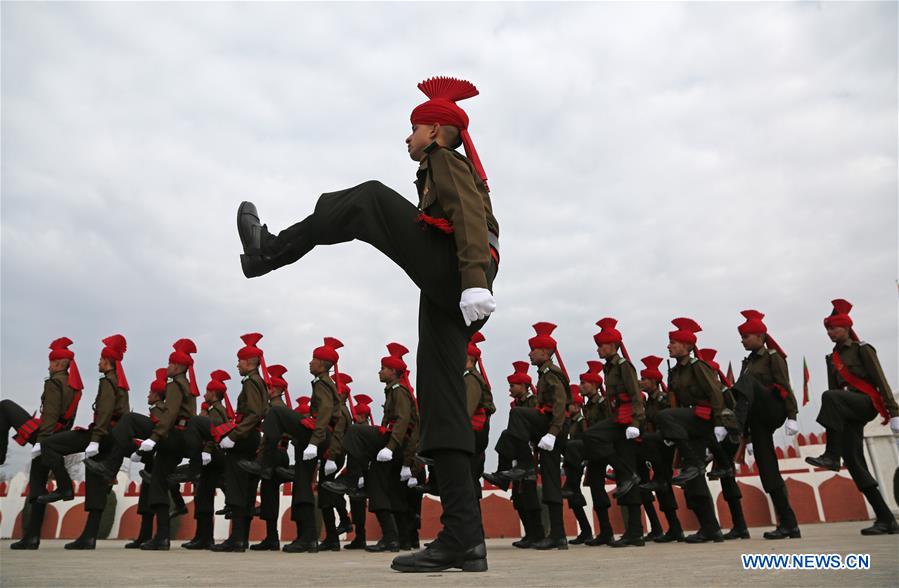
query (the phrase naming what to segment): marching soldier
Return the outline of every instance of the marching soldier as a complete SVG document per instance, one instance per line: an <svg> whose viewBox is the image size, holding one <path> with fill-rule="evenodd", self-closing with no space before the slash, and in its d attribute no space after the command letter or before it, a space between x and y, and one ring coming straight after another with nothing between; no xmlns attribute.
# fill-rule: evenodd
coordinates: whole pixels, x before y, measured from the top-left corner
<svg viewBox="0 0 899 588"><path fill-rule="evenodd" d="M714 509L714 504L703 472L705 465L702 457L713 435L719 441L725 438L727 431L721 421L724 403L720 384L709 366L690 354L696 349L697 334L702 328L690 318L677 318L672 321L677 330L669 332L669 354L677 361L669 376L669 391L676 396L677 408L669 408L659 412L656 421L664 439L675 443L679 451L682 464L680 473L672 479L673 484L684 485L687 505L696 514L701 526L698 532L685 538L688 543L719 542L724 541Z"/></svg>
<svg viewBox="0 0 899 588"><path fill-rule="evenodd" d="M144 543L150 540L153 534L153 522L154 514L149 505L149 481L142 481L139 488L139 493L137 513L142 517L138 537L125 545L125 549L138 549ZM167 380L167 368L158 368L156 372L156 378L151 384L147 399L150 420L154 424L158 422L164 411L164 396ZM139 460L143 458L135 452L134 456ZM152 463L151 458L147 462ZM137 441L139 444L143 439Z"/></svg>
<svg viewBox="0 0 899 588"><path fill-rule="evenodd" d="M715 438L709 439L709 449L714 459L715 467L706 476L711 480L719 478L723 496L728 505L734 527L722 536L726 540L749 539L750 535L742 508L742 493L735 479L735 470L734 459L739 449L739 436L742 428L737 424L734 412L735 402L731 383L715 360L718 351L710 348L696 349L696 356L708 365L717 377L723 396L725 408L722 412L722 423L728 431L728 435L721 441Z"/></svg>
<svg viewBox="0 0 899 588"><path fill-rule="evenodd" d="M583 434L584 444L583 453L588 460L608 463L614 468L617 487L613 494L617 498L619 505L627 507L626 531L622 537L609 545L613 547L644 546L641 509L642 497L638 486L639 480L636 474L636 439L640 436L644 418L643 398L640 391L635 367L630 361L620 333L616 328L617 320L608 317L596 322L602 330L594 336L598 354L604 363L603 370L606 393L612 410L612 416L590 426Z"/></svg>
<svg viewBox="0 0 899 588"><path fill-rule="evenodd" d="M354 493L349 495L354 539L349 543L344 545L344 549L351 550L366 549L366 528L367 496ZM355 411L351 424L360 425L373 425L370 405L373 400L370 396L363 394L354 395ZM341 448L346 458L346 452L341 443Z"/></svg>
<svg viewBox="0 0 899 588"><path fill-rule="evenodd" d="M265 365L264 352L256 345L263 336L258 333L251 333L240 336L245 345L237 353L237 369L242 378L241 387L233 420L214 428L208 419L197 418L192 429L202 434L208 431L224 452L224 473L226 506L230 509L232 525L228 538L210 548L215 552L244 552L248 546L249 527L255 502L255 486L239 463L256 455L260 440L259 427L268 410L269 400L268 387L269 375Z"/></svg>
<svg viewBox="0 0 899 588"><path fill-rule="evenodd" d="M147 454L155 451L152 475L149 488L149 505L155 514L156 524L156 533L153 539L142 544L140 550L170 550L169 502L170 483L168 479L186 453L184 432L189 422L196 414L196 398L199 394L193 369L194 361L190 355L198 351L191 339L180 339L173 344L174 351L170 354L167 374L169 381L166 386L164 406L160 419L153 427L151 434L140 445L139 452Z"/></svg>
<svg viewBox="0 0 899 588"><path fill-rule="evenodd" d="M499 471L484 476L489 482L501 487L509 482L535 476L534 456L531 452L530 441L537 441L540 470L543 485L542 501L548 506L550 518L550 536L534 543L532 547L539 550L568 548L563 522L560 471L560 459L568 428L566 408L570 403L570 386L566 373L551 361L554 354L558 358L557 342L550 335L556 327L553 323L540 322L532 326L537 334L528 341L531 351L529 355L532 364L537 366L539 375L537 386L538 408L513 408L510 413L508 428L501 434L496 446L499 457Z"/></svg>
<svg viewBox="0 0 899 588"><path fill-rule="evenodd" d="M347 403L350 399L351 389L349 385L353 380L349 374L341 373L335 375L339 402L335 409L336 417L329 445L324 457L326 461L319 472L318 491L318 507L321 513L326 538L319 544L319 551L341 551L339 536L352 530L352 525L347 517L345 497L341 494L329 491L323 485L325 481L332 480L345 462L345 451L343 440L347 430L353 421L351 410ZM338 526L336 516L340 518Z"/></svg>
<svg viewBox="0 0 899 588"><path fill-rule="evenodd" d="M651 355L641 359L645 367L641 370L639 384L645 395L645 423L640 445L638 463L651 462L653 474L651 480L645 467L641 475L644 479L641 488L649 497L644 496L644 507L649 515L647 500L652 504L652 494L654 490L659 502L659 508L665 515L669 529L663 534L654 532L659 523L653 522L653 531L644 537L645 542L651 540L658 543L679 542L684 540L683 530L677 515L677 502L671 486L672 468L674 457L674 448L664 442L657 423L657 416L662 410L672 407L673 395L670 395L659 367L662 361L661 357Z"/></svg>
<svg viewBox="0 0 899 588"><path fill-rule="evenodd" d="M466 385L468 404L468 411L471 419L472 429L475 435L475 451L472 462L472 473L476 491L480 495L480 478L484 471L485 452L489 442L490 416L496 411L491 391L481 357L481 351L477 345L486 339L478 332L473 335L468 346L466 368L463 374Z"/></svg>
<svg viewBox="0 0 899 588"><path fill-rule="evenodd" d="M397 343L390 343L387 347L390 354L382 359L378 378L385 386L385 399L383 420L380 428L361 425L351 425L344 438L344 447L348 456L346 472L334 481L324 482L323 487L332 492L347 493L357 488L359 479L364 475L364 485L369 497L369 510L375 514L382 529L382 539L365 549L370 552L399 551L399 532L396 520L396 513L406 514L407 505L400 495L400 479L404 453L408 449L410 437L419 419L416 400L408 380L408 367L402 357L409 351Z"/></svg>
<svg viewBox="0 0 899 588"><path fill-rule="evenodd" d="M337 408L340 402L337 393L337 387L329 375L331 368L337 364L339 357L337 351L343 344L337 339L326 337L323 345L314 350L308 369L313 376L310 406L311 415L305 418L297 412L283 407L272 407L263 425L263 445L256 460L244 459L239 462L240 467L251 474L267 479L271 477L277 461L277 446L283 435L290 436L299 455L294 467L294 475L292 501L292 515L297 525L297 540L281 548L287 553L314 553L318 551L317 531L314 517L315 499L312 489L316 462L324 453L328 446L329 438L337 417Z"/></svg>
<svg viewBox="0 0 899 588"><path fill-rule="evenodd" d="M499 266L499 226L492 212L485 174L468 131L468 116L455 102L477 95L478 91L470 82L448 78L431 78L418 86L430 99L412 110L412 133L406 140L410 157L419 163L416 182L419 200L417 208L399 194L376 181L321 196L312 215L274 236L261 224L255 206L246 201L238 210L238 228L243 246L242 269L247 277L259 276L300 259L318 245L332 244L359 239L371 244L400 266L421 291L419 315L418 384L422 391L421 455L432 458L441 477L440 496L444 512L454 512L454 517L444 517L445 530L425 551L396 558L391 566L398 571L421 572L460 568L470 571L486 571L487 563L475 493L470 481L474 438L467 413L464 380L465 348L472 334L480 329L496 307L491 288ZM463 144L468 158L454 150Z"/></svg>
<svg viewBox="0 0 899 588"><path fill-rule="evenodd" d="M72 500L74 496L72 481L65 466L64 456L82 452L89 458L110 450L108 433L129 410L129 387L121 361L127 348L126 339L121 335L114 335L103 339L104 347L101 352L98 369L102 375L94 405L94 419L89 428L62 432L48 438L43 444L43 460L45 465L52 470L57 481L57 490L38 498L39 502L50 503L59 500ZM76 540L65 545L65 549L94 549L102 515L110 487L109 482L86 470L84 509L88 514L82 534Z"/></svg>
<svg viewBox="0 0 899 588"><path fill-rule="evenodd" d="M795 514L790 504L785 483L781 476L773 439L774 432L784 424L787 435L794 436L799 432L798 418L798 405L790 383L785 353L770 335L764 322L764 314L754 310L746 310L741 313L746 321L737 327L743 346L749 354L742 362L739 380L735 386L735 394L744 396L748 404L748 413L744 420L744 438L748 436L763 488L771 497L778 519L778 527L773 531L763 533L765 539L799 538L801 534Z"/></svg>
<svg viewBox="0 0 899 588"><path fill-rule="evenodd" d="M225 454L214 441L207 441L201 454L202 472L195 487L194 502L194 516L196 523L196 531L193 539L182 544L181 547L190 550L210 550L214 544L214 502L217 488L224 486ZM226 381L231 377L225 370L214 370L210 375L199 416L208 418L211 427L219 427L233 420L235 416L227 391Z"/></svg>
<svg viewBox="0 0 899 588"><path fill-rule="evenodd" d="M45 493L49 469L40 458L42 450L42 443L55 433L70 430L74 422L83 387L74 354L68 347L74 342L63 336L50 344L49 365L49 376L44 383L39 417L32 417L16 403L7 399L0 401L0 463L5 463L10 428L17 430L14 439L19 445L32 444L32 456L29 477L29 491L27 499L31 506L30 516L22 540L11 544L11 549L20 550L39 549L41 529L46 511L46 503L38 502L38 498Z"/></svg>
<svg viewBox="0 0 899 588"><path fill-rule="evenodd" d="M260 486L260 498L259 517L266 522L266 536L261 542L248 546L251 551L281 551L278 525L280 514L280 487L283 482L293 479L293 472L284 470L289 464L287 449L290 437L283 436L278 444L276 461L278 465L275 469L274 475L267 479L250 476L250 493L251 501L255 501L256 487ZM269 376L268 399L269 411L273 407L281 407L288 410L292 410L287 381L283 378L288 369L279 363L266 366Z"/></svg>
<svg viewBox="0 0 899 588"><path fill-rule="evenodd" d="M576 538L569 541L570 544L579 545L593 539L592 528L584 509L586 502L580 487L583 473L581 459L571 457L579 451L572 451L572 444L581 443L580 439L588 427L584 411L584 399L580 392L580 384L571 384L571 392L572 402L568 408L568 417L570 421L569 439L566 444L563 459L563 468L565 472L566 480L562 490L562 496L568 500L568 505L577 520L580 531Z"/></svg>
<svg viewBox="0 0 899 588"><path fill-rule="evenodd" d="M806 458L807 462L817 467L839 471L842 459L858 489L864 494L876 516L875 524L860 531L864 535L899 534L899 525L879 490L877 482L868 470L863 451L863 431L865 424L880 415L884 424L889 423L892 433L899 433L899 408L884 374L875 350L870 344L860 341L853 328L853 322L849 314L852 306L846 299L833 300L833 312L823 321L828 334L834 345L833 352L827 356L828 380L829 389L823 393L821 407L817 420L826 430L826 445L824 455Z"/></svg>
<svg viewBox="0 0 899 588"><path fill-rule="evenodd" d="M536 478L519 480L511 482L511 496L513 505L520 518L524 533L520 540L511 543L515 547L524 549L530 548L537 542L545 538L545 530L543 526L541 508L537 489ZM513 363L514 372L507 377L511 399L510 408L537 408L537 399L531 378L528 373L529 362L517 361ZM504 490L509 490L509 481L501 480L496 486Z"/></svg>

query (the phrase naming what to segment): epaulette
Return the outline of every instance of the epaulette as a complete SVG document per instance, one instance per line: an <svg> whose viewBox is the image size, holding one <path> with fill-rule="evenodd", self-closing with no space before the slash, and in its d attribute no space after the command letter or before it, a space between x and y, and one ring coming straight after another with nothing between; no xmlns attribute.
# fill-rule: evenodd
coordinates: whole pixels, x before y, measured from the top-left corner
<svg viewBox="0 0 899 588"><path fill-rule="evenodd" d="M540 368L539 372L542 374L544 374L550 371L550 369L549 365L545 365L544 367Z"/></svg>
<svg viewBox="0 0 899 588"><path fill-rule="evenodd" d="M777 350L773 349L768 349L768 354L771 355L775 355L778 353Z"/></svg>
<svg viewBox="0 0 899 588"><path fill-rule="evenodd" d="M440 145L435 141L424 148L424 153L429 154L440 147Z"/></svg>
<svg viewBox="0 0 899 588"><path fill-rule="evenodd" d="M471 370L466 370L463 372L463 376L469 375L471 372L472 374Z"/></svg>
<svg viewBox="0 0 899 588"><path fill-rule="evenodd" d="M621 357L622 356L617 356L617 359L616 364L619 365L626 362L625 358Z"/></svg>
<svg viewBox="0 0 899 588"><path fill-rule="evenodd" d="M389 388L392 390L401 387L401 384L399 383L395 383Z"/></svg>
<svg viewBox="0 0 899 588"><path fill-rule="evenodd" d="M321 381L321 378L317 376L313 379L312 384L318 383L317 382Z"/></svg>
<svg viewBox="0 0 899 588"><path fill-rule="evenodd" d="M696 363L699 361L698 358L694 357L691 357L690 362L691 365Z"/></svg>

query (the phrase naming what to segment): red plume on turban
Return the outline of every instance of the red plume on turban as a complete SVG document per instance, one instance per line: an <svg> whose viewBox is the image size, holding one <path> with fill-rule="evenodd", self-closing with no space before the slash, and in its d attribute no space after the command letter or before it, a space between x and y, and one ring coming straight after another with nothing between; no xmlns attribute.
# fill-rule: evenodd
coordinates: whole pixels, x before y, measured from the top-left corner
<svg viewBox="0 0 899 588"><path fill-rule="evenodd" d="M252 358L258 358L260 366L262 378L266 386L271 386L270 376L266 364L263 351L257 345L263 336L261 333L250 333L240 336L245 345L237 353L238 358L244 360Z"/></svg>
<svg viewBox="0 0 899 588"><path fill-rule="evenodd" d="M167 368L158 368L155 373L155 380L151 383L150 388L151 391L161 395L165 393L167 381Z"/></svg>
<svg viewBox="0 0 899 588"><path fill-rule="evenodd" d="M478 364L478 368L483 378L488 389L491 387L481 356L481 351L477 346L477 344L485 341L484 335L479 331L473 334L469 343L467 354L471 357L476 358Z"/></svg>
<svg viewBox="0 0 899 588"><path fill-rule="evenodd" d="M468 81L447 77L434 77L421 82L417 87L430 99L414 108L410 117L412 124L438 124L455 126L459 129L462 142L465 152L487 189L487 177L468 131L469 118L465 111L455 104L456 102L479 95L477 88Z"/></svg>
<svg viewBox="0 0 899 588"><path fill-rule="evenodd" d="M225 381L231 379L230 375L225 370L216 370L210 373L211 380L207 385L207 391L221 392L221 397L225 405L226 410L226 414L229 419L233 419L235 414L232 405L228 396Z"/></svg>
<svg viewBox="0 0 899 588"><path fill-rule="evenodd" d="M647 367L641 371L640 374L641 378L659 381L663 381L663 376L659 368L663 360L661 357L650 355L641 359L642 363Z"/></svg>
<svg viewBox="0 0 899 588"><path fill-rule="evenodd" d="M697 349L696 352L697 357L708 365L717 373L722 384L729 387L733 384L730 381L720 368L720 364L714 360L717 354L717 350L709 348L704 349Z"/></svg>
<svg viewBox="0 0 899 588"><path fill-rule="evenodd" d="M528 373L530 363L523 361L515 361L513 365L514 372L506 378L509 384L517 384L528 385L532 384L532 379Z"/></svg>

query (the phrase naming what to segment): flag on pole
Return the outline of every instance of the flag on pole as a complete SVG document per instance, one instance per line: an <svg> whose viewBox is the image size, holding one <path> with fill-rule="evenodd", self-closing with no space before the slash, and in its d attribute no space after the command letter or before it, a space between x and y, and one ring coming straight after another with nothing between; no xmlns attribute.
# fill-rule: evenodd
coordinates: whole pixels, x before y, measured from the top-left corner
<svg viewBox="0 0 899 588"><path fill-rule="evenodd" d="M729 361L726 375L728 382L732 385L735 383L734 374L732 367L732 363Z"/></svg>
<svg viewBox="0 0 899 588"><path fill-rule="evenodd" d="M803 397L802 406L808 405L809 400L809 373L805 357L803 355Z"/></svg>

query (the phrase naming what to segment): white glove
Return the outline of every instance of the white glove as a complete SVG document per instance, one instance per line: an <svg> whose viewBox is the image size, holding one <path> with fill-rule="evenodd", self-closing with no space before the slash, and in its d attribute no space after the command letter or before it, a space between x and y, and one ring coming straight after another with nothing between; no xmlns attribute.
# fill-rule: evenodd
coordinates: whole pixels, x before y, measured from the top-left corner
<svg viewBox="0 0 899 588"><path fill-rule="evenodd" d="M542 437L538 443L538 448L547 451L551 451L553 450L556 438L554 435L548 433Z"/></svg>
<svg viewBox="0 0 899 588"><path fill-rule="evenodd" d="M225 436L220 440L219 445L223 450L229 450L235 446L235 441L228 436Z"/></svg>
<svg viewBox="0 0 899 588"><path fill-rule="evenodd" d="M410 488L417 486L418 482L417 478L412 477L410 478L409 478L407 482L407 486Z"/></svg>
<svg viewBox="0 0 899 588"><path fill-rule="evenodd" d="M636 427L630 426L625 430L626 437L629 441L636 438L639 437L640 433L639 429Z"/></svg>
<svg viewBox="0 0 899 588"><path fill-rule="evenodd" d="M138 448L140 452L151 452L155 449L156 442L151 439L145 439Z"/></svg>
<svg viewBox="0 0 899 588"><path fill-rule="evenodd" d="M330 475L334 473L338 470L338 466L335 462L331 460L327 460L324 465L324 473L326 476Z"/></svg>
<svg viewBox="0 0 899 588"><path fill-rule="evenodd" d="M799 425L797 421L792 419L787 419L785 423L785 431L788 436L793 436L797 434L800 430Z"/></svg>
<svg viewBox="0 0 899 588"><path fill-rule="evenodd" d="M724 440L727 436L727 431L725 427L720 426L716 426L714 429L714 434L717 441L720 442Z"/></svg>
<svg viewBox="0 0 899 588"><path fill-rule="evenodd" d="M140 462L142 458L138 451L136 451L130 456L130 460L133 462Z"/></svg>
<svg viewBox="0 0 899 588"><path fill-rule="evenodd" d="M32 448L31 455L32 459L35 459L40 456L42 452L41 445L40 443L35 443Z"/></svg>
<svg viewBox="0 0 899 588"><path fill-rule="evenodd" d="M99 446L98 442L90 442L85 450L85 458L91 458L99 453Z"/></svg>
<svg viewBox="0 0 899 588"><path fill-rule="evenodd" d="M202 452L201 455L201 460L202 466L206 466L210 464L212 460L212 457L210 453L206 452Z"/></svg>
<svg viewBox="0 0 899 588"><path fill-rule="evenodd" d="M403 466L401 469L400 476L400 480L402 481L406 481L412 477L412 473L410 468L407 466Z"/></svg>
<svg viewBox="0 0 899 588"><path fill-rule="evenodd" d="M493 296L490 291L484 288L469 288L462 291L459 305L467 326L476 321L488 317L496 309L496 304Z"/></svg>
<svg viewBox="0 0 899 588"><path fill-rule="evenodd" d="M899 434L899 416L895 417L892 417L890 420L889 425L892 432L896 434Z"/></svg>
<svg viewBox="0 0 899 588"><path fill-rule="evenodd" d="M316 458L318 453L318 447L310 443L304 450L302 457L303 461L308 461Z"/></svg>
<svg viewBox="0 0 899 588"><path fill-rule="evenodd" d="M390 462L393 458L393 451L385 446L384 448L379 451L376 458L378 462Z"/></svg>
<svg viewBox="0 0 899 588"><path fill-rule="evenodd" d="M364 478L360 477L357 483L357 488L360 489L364 488L365 486L365 482Z"/></svg>
<svg viewBox="0 0 899 588"><path fill-rule="evenodd" d="M751 468L755 461L754 456L753 443L748 443L745 448L744 455L744 462L747 467Z"/></svg>

